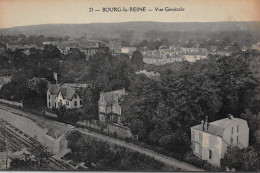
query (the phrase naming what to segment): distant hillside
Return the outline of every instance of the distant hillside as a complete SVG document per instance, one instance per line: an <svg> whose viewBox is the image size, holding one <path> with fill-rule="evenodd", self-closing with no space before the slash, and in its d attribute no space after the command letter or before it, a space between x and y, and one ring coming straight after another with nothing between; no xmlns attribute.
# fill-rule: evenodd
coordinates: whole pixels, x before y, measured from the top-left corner
<svg viewBox="0 0 260 173"><path fill-rule="evenodd" d="M211 32L234 31L239 31L260 32L260 22L218 22L198 23L194 22L186 23L174 23L152 22L125 22L123 23L104 23L82 24L52 24L34 25L17 27L5 29L6 34L11 35L21 34L30 35L60 36L81 37L82 33L86 33L86 35L97 36L103 36L108 37L112 35L118 34L125 31L133 31L138 33L142 33L151 30L155 30L163 32ZM0 34L4 34L4 29L0 29Z"/></svg>

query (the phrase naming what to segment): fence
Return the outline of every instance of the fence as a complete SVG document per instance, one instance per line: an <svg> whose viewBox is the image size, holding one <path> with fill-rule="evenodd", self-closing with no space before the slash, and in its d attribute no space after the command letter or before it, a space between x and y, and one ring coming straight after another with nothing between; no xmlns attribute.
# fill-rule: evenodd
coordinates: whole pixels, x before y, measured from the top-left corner
<svg viewBox="0 0 260 173"><path fill-rule="evenodd" d="M115 134L119 136L117 137L127 138L131 138L133 137L131 132L130 129L124 126L117 124L110 124L95 120L88 121L84 120L86 121L78 121L77 124L84 127L88 127L93 128L99 130L101 130L106 133Z"/></svg>
<svg viewBox="0 0 260 173"><path fill-rule="evenodd" d="M15 106L22 107L23 107L23 103L21 101L21 103L13 101L9 101L4 99L0 99L0 102L3 103Z"/></svg>

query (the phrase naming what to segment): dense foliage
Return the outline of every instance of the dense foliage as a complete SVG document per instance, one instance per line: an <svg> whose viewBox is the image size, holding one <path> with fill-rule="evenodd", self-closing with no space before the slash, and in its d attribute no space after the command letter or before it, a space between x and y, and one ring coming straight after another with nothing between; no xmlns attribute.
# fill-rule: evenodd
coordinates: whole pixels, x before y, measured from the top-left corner
<svg viewBox="0 0 260 173"><path fill-rule="evenodd" d="M39 142L35 141L38 139L35 137L33 143L32 148L29 150L31 154L27 153L23 155L24 156L20 158L16 158L12 159L10 165L9 170L50 170L49 164L50 162L50 160L49 160L52 155L48 152L46 147L42 146Z"/></svg>
<svg viewBox="0 0 260 173"><path fill-rule="evenodd" d="M250 67L250 62L260 58L259 54L249 51L245 53L238 53L228 57L212 56L206 59L192 63L183 63L178 65L178 70L168 68L161 72L161 80L157 81L151 80L142 75L130 80L130 86L128 95L122 106L122 110L125 122L129 123L133 133L138 135L140 140L156 147L161 147L172 154L175 157L182 159L190 150L190 127L199 124L201 120L208 116L210 122L216 120L226 117L230 113L237 117L247 109L251 109L252 98L256 92L255 88L259 85L259 80L257 80ZM249 125L251 124L249 119L256 120L257 115L252 116L243 114L240 116L249 121ZM253 125L250 134L253 132L254 127ZM255 138L252 134L250 138Z"/></svg>
<svg viewBox="0 0 260 173"><path fill-rule="evenodd" d="M138 153L116 145L110 145L106 142L103 142L93 138L84 136L83 134L77 131L72 131L68 136L68 147L73 151L66 156L69 159L71 159L77 163L84 162L89 169L93 171L99 171L103 170L110 171L154 171L164 170L164 165L158 161Z"/></svg>
<svg viewBox="0 0 260 173"><path fill-rule="evenodd" d="M229 147L223 159L221 159L221 166L224 168L228 168L230 169L235 168L237 172L238 171L257 171L259 164L258 166L259 158L259 151L256 151L254 148L250 147L246 149L241 150L237 147Z"/></svg>

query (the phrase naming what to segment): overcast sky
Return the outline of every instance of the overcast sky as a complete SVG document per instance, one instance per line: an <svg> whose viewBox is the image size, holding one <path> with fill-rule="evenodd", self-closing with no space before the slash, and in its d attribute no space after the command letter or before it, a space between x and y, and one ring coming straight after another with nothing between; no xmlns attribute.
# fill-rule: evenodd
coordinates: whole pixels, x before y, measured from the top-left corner
<svg viewBox="0 0 260 173"><path fill-rule="evenodd" d="M17 26L42 24L57 23L91 23L141 21L175 22L205 22L228 21L260 21L260 0L0 0L0 28L7 28ZM141 12L112 12L108 13L98 12L88 12L91 7L98 10L102 10L102 7L147 7L147 9L153 9L153 11ZM156 12L153 7L159 7L163 8L168 7L182 7L186 10L183 12Z"/></svg>

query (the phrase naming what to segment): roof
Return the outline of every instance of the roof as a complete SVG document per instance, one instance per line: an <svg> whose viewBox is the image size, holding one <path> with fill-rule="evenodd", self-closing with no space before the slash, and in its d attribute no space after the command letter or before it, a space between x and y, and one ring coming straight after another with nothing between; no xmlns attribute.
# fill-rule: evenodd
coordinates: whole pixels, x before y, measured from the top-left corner
<svg viewBox="0 0 260 173"><path fill-rule="evenodd" d="M124 95L126 95L125 89L120 89L122 90L118 90L102 93L100 94L103 95L108 105L109 104L113 104L113 101L116 99L120 98Z"/></svg>
<svg viewBox="0 0 260 173"><path fill-rule="evenodd" d="M233 118L233 116L230 120L230 118L226 118L219 120L211 122L208 125L208 130L204 131L214 135L222 137L225 129L235 122L236 121L240 121L243 119L237 118ZM196 130L203 131L202 126L202 124L197 125L192 127L191 128ZM245 121L244 119L243 121Z"/></svg>
<svg viewBox="0 0 260 173"><path fill-rule="evenodd" d="M51 94L52 95L58 95L59 91L60 93L61 87L61 86L57 84L50 84L49 87L49 91Z"/></svg>
<svg viewBox="0 0 260 173"><path fill-rule="evenodd" d="M71 100L76 92L76 90L72 88L68 87L64 88L61 88L61 93L63 97L64 98L68 100Z"/></svg>
<svg viewBox="0 0 260 173"><path fill-rule="evenodd" d="M209 124L208 129L209 130L205 131L211 134L215 134L213 135L221 136L222 138L223 134L225 128L222 128L218 126L214 125L210 123ZM201 131L203 131L202 126L200 123L199 125L198 125L191 127L191 128Z"/></svg>
<svg viewBox="0 0 260 173"><path fill-rule="evenodd" d="M63 86L67 87L80 88L84 88L88 87L89 84L85 83L64 83Z"/></svg>
<svg viewBox="0 0 260 173"><path fill-rule="evenodd" d="M64 99L71 100L76 92L76 89L72 87L62 86L58 84L50 84L49 89L50 94L52 95L56 95L56 96L61 92L62 95Z"/></svg>

